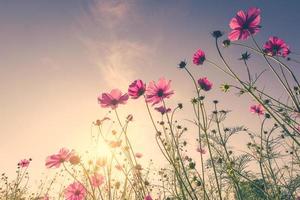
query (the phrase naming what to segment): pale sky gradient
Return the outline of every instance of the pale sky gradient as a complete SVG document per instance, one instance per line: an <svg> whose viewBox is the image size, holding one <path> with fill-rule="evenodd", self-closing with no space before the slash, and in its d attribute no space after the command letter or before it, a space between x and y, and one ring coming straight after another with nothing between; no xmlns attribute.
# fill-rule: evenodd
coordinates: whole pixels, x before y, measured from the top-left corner
<svg viewBox="0 0 300 200"><path fill-rule="evenodd" d="M300 53L299 1L237 1L215 1L143 0L114 1L102 0L0 0L0 90L1 94L0 103L0 172L7 172L12 175L19 159L33 157L31 172L38 178L44 170L44 160L47 155L57 152L59 148L65 147L83 150L88 148L91 122L108 112L97 104L97 97L100 93L117 87L125 91L131 81L138 78L148 81L162 77L173 79L172 86L176 91L174 96L169 102L171 106L183 101L185 109L179 119L188 118L191 111L189 103L193 90L186 74L176 68L179 61L186 58L191 64L191 55L199 48L204 49L208 57L217 60L216 52L210 32L217 29L227 32L229 31L228 23L239 9L246 9L251 6L256 6L262 9L262 30L256 37L259 42L264 42L271 34L284 38L294 52ZM229 80L222 74L206 64L199 67L192 66L192 70L200 77L207 76L214 82L215 88L208 96L209 100L218 98L224 107L235 111L231 116L229 123L247 124L248 127L254 127L258 120L248 113L248 108L251 102L248 98L238 98L232 95L223 95L219 89L219 84ZM154 155L158 152L154 139L154 132L149 121L144 120L146 111L141 100L121 107L119 112L125 117L129 113L134 114L136 120L129 136L134 142L136 149L145 154L145 161L151 158L160 159ZM238 72L243 72L244 68L238 60L241 52L237 49L226 52ZM270 92L279 96L281 95L278 85L272 83L273 76L265 77ZM253 71L266 68L259 59L253 59L248 62ZM243 136L236 136L236 144L240 149L246 142ZM190 138L192 149L197 147L193 140L195 135L192 130L185 137ZM295 75L300 75L299 65L294 64Z"/></svg>

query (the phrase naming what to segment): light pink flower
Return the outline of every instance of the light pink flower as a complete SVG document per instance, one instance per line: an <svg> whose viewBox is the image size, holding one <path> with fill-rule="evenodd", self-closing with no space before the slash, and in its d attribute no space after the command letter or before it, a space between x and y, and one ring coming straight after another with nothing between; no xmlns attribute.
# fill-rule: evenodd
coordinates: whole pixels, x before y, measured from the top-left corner
<svg viewBox="0 0 300 200"><path fill-rule="evenodd" d="M193 59L193 63L196 65L202 65L205 60L205 54L203 50L199 49L196 53L194 53Z"/></svg>
<svg viewBox="0 0 300 200"><path fill-rule="evenodd" d="M198 150L196 151L202 154L205 154L206 152L206 150L202 148L198 147L197 148L196 150Z"/></svg>
<svg viewBox="0 0 300 200"><path fill-rule="evenodd" d="M264 109L262 105L258 104L256 105L252 105L250 108L250 112L255 113L253 114L264 115Z"/></svg>
<svg viewBox="0 0 300 200"><path fill-rule="evenodd" d="M290 52L289 46L285 43L285 41L275 36L271 36L268 41L264 44L263 49L265 53L271 56L279 56L286 57Z"/></svg>
<svg viewBox="0 0 300 200"><path fill-rule="evenodd" d="M148 87L146 91L146 100L154 105L160 103L163 99L168 98L174 93L171 89L170 91L170 86L171 80L168 81L164 78L160 78L157 83L157 84L153 81L150 82Z"/></svg>
<svg viewBox="0 0 300 200"><path fill-rule="evenodd" d="M132 99L136 99L143 95L145 93L146 89L146 84L141 80L135 80L134 82L130 84L128 90L128 94Z"/></svg>
<svg viewBox="0 0 300 200"><path fill-rule="evenodd" d="M260 24L261 18L260 13L261 13L260 9L256 8L250 8L246 13L242 10L238 11L235 17L231 19L229 25L232 30L229 35L228 37L231 41L240 40L244 40L248 39L250 35L255 34L259 31L261 27Z"/></svg>
<svg viewBox="0 0 300 200"><path fill-rule="evenodd" d="M65 193L65 196L66 200L81 200L85 199L86 194L86 190L82 184L78 182L75 182L71 184L66 188L64 195Z"/></svg>
<svg viewBox="0 0 300 200"><path fill-rule="evenodd" d="M207 78L208 77L203 77L205 78L200 78L198 81L198 83L201 89L205 91L207 91L211 90L213 83L212 85L212 81L211 83Z"/></svg>
<svg viewBox="0 0 300 200"><path fill-rule="evenodd" d="M101 186L104 182L104 176L100 174L96 173L91 177L91 179L93 187L97 187Z"/></svg>
<svg viewBox="0 0 300 200"><path fill-rule="evenodd" d="M30 163L30 160L26 159L23 159L19 161L18 166L22 168L28 167Z"/></svg>
<svg viewBox="0 0 300 200"><path fill-rule="evenodd" d="M145 196L144 200L153 200L151 196L150 195L146 195L148 196Z"/></svg>
<svg viewBox="0 0 300 200"><path fill-rule="evenodd" d="M73 154L73 152L65 148L64 148L60 149L60 150L58 154L55 154L51 155L46 158L46 162L45 164L47 168L51 168L53 167L57 168L60 167L61 164L66 161L69 161L70 158Z"/></svg>
<svg viewBox="0 0 300 200"><path fill-rule="evenodd" d="M143 154L138 152L138 153L135 154L135 157L138 158L142 158Z"/></svg>
<svg viewBox="0 0 300 200"><path fill-rule="evenodd" d="M163 115L166 113L171 112L171 108L166 108L163 106L159 106L161 107L156 107L155 110L156 110L162 114Z"/></svg>
<svg viewBox="0 0 300 200"><path fill-rule="evenodd" d="M102 107L106 108L107 107L112 107L110 108L115 109L117 108L119 104L126 104L127 101L129 97L127 93L123 94L122 93L119 89L114 89L109 93L102 93L102 95L98 97L98 101L101 106Z"/></svg>

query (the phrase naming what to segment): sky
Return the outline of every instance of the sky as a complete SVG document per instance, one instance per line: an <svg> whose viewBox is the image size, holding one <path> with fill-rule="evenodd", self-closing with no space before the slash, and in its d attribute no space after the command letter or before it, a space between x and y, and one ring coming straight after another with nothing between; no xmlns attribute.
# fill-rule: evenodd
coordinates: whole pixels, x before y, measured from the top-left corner
<svg viewBox="0 0 300 200"><path fill-rule="evenodd" d="M180 102L184 103L184 109L177 118L183 120L190 117L190 107L189 102L193 94L192 84L186 74L177 68L179 61L185 58L190 65L193 53L199 48L203 49L211 60L221 63L217 56L213 39L209 34L215 30L222 30L227 34L229 30L228 23L238 10L254 6L262 9L262 29L255 37L261 44L273 35L283 38L290 46L293 51L300 54L299 1L263 1L257 0L245 1L241 0L223 1L211 0L207 1L193 0L186 1L172 0L130 0L126 1L116 0L0 0L0 121L0 172L14 173L17 162L21 159L31 157L33 161L31 171L37 179L45 171L44 162L46 156L56 152L62 147L78 149L82 151L89 147L91 122L103 117L109 111L100 107L97 102L97 95L117 87L126 92L129 83L138 78L148 81L164 77L172 80L172 87L176 94L167 102L171 107ZM248 127L253 127L260 121L247 112L252 100L246 97L239 97L221 93L219 85L230 80L208 64L201 66L189 66L197 77L209 77L214 83L214 89L207 97L209 101L219 99L221 107L234 110L229 119L229 124L244 124ZM154 131L149 120L145 116L146 110L142 101L130 101L128 105L120 107L119 112L124 119L130 112L135 117L134 124L128 131L136 149L145 154L144 160L159 160L159 152L154 141ZM241 49L233 48L226 50L225 54L234 68L242 76L246 76L238 58L240 57ZM281 98L282 91L270 73L261 83L272 94ZM261 59L252 58L249 62L252 71L260 71L266 68ZM240 148L246 143L245 135L236 136L234 143ZM197 147L193 142L194 134L191 130L185 137L191 140L192 150ZM300 74L299 65L293 63L292 67L296 75Z"/></svg>

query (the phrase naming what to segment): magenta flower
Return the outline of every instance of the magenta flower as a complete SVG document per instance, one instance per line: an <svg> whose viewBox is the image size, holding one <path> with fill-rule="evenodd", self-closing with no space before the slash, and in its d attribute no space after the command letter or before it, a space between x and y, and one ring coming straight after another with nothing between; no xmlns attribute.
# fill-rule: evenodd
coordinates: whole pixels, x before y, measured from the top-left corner
<svg viewBox="0 0 300 200"><path fill-rule="evenodd" d="M250 8L246 13L242 10L238 11L235 17L231 19L229 25L232 30L229 35L228 37L231 41L240 40L240 39L244 40L248 39L250 35L255 34L260 30L261 26L259 25L261 20L260 13L260 9L256 8Z"/></svg>
<svg viewBox="0 0 300 200"><path fill-rule="evenodd" d="M265 53L271 56L279 56L286 57L290 52L289 46L285 43L285 41L275 36L271 36L268 41L264 44L263 49Z"/></svg>
<svg viewBox="0 0 300 200"><path fill-rule="evenodd" d="M53 168L51 167L59 168L62 163L66 161L69 161L70 158L73 154L73 152L68 150L69 149L64 148L60 149L60 150L58 154L55 154L51 155L46 158L46 162L45 164L47 168Z"/></svg>
<svg viewBox="0 0 300 200"><path fill-rule="evenodd" d="M18 166L22 168L28 167L30 163L30 160L26 159L23 159L19 161Z"/></svg>
<svg viewBox="0 0 300 200"><path fill-rule="evenodd" d="M101 186L104 182L104 178L105 178L103 175L96 173L91 177L91 179L93 187L97 187Z"/></svg>
<svg viewBox="0 0 300 200"><path fill-rule="evenodd" d="M101 107L105 108L107 107L111 107L112 109L116 109L118 106L118 104L126 104L127 101L129 97L127 93L123 94L122 93L119 89L114 89L109 93L102 93L102 95L98 97L98 101L101 106Z"/></svg>
<svg viewBox="0 0 300 200"><path fill-rule="evenodd" d="M146 195L148 196L145 196L144 200L153 200L151 196L150 195Z"/></svg>
<svg viewBox="0 0 300 200"><path fill-rule="evenodd" d="M250 108L250 112L255 113L253 114L258 114L260 117L260 115L264 115L264 109L262 105L260 104L256 104L258 105L252 105Z"/></svg>
<svg viewBox="0 0 300 200"><path fill-rule="evenodd" d="M196 65L202 65L205 60L205 55L204 50L203 52L200 48L196 53L194 53L193 59L193 63Z"/></svg>
<svg viewBox="0 0 300 200"><path fill-rule="evenodd" d="M166 113L170 112L172 110L170 108L166 108L163 106L159 106L161 107L156 107L155 110L157 110L159 112L163 115Z"/></svg>
<svg viewBox="0 0 300 200"><path fill-rule="evenodd" d="M145 93L146 89L146 84L144 84L142 80L135 80L134 82L130 84L128 90L128 94L132 99L136 99L143 95Z"/></svg>
<svg viewBox="0 0 300 200"><path fill-rule="evenodd" d="M81 200L85 199L86 194L86 190L82 184L78 182L75 182L71 184L66 188L64 195L65 193L65 199L68 200Z"/></svg>
<svg viewBox="0 0 300 200"><path fill-rule="evenodd" d="M148 103L152 103L152 105L154 105L160 103L163 99L168 98L174 93L171 89L170 91L170 86L171 80L168 81L164 78L160 78L157 83L157 84L153 81L150 82L148 87L146 91L146 100Z"/></svg>
<svg viewBox="0 0 300 200"><path fill-rule="evenodd" d="M198 83L201 89L205 91L207 91L211 90L213 83L212 85L212 81L211 83L207 78L208 77L203 77L205 78L200 78L198 81Z"/></svg>

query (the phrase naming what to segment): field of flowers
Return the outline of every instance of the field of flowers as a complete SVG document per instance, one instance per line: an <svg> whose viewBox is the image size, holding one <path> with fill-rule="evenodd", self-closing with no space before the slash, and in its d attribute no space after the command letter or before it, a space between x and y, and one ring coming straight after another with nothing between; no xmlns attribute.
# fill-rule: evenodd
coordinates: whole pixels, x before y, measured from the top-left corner
<svg viewBox="0 0 300 200"><path fill-rule="evenodd" d="M177 68L186 75L190 90L194 92L189 105L179 103L176 107L168 105L168 101L175 93L170 80L162 77L148 83L138 79L129 84L128 91L113 89L98 95L98 102L102 109L106 109L108 114L93 122L91 138L94 151L105 145L107 156L101 158L93 151L88 155L63 147L51 155L45 155L45 169L53 168L57 172L53 177L41 181L37 191L31 191L28 182L29 177L28 170L32 161L30 158L19 161L15 178L2 174L0 184L0 199L7 200L33 199L38 200L57 200L61 199L72 200L155 200L189 200L227 200L231 199L242 200L300 200L300 93L299 74L293 73L292 66L300 63L293 56L297 56L283 39L271 35L264 44L259 44L254 37L260 32L261 12L260 8L250 8L245 11L238 11L229 23L230 30L228 35L218 30L211 32L219 61L214 62L201 48L191 56L192 63L191 67L186 60L180 61ZM124 119L119 116L119 108L125 106L128 101L143 101L145 105L145 118L154 126L152 134L167 165L162 168L156 163L149 161L149 165L142 164L140 160L143 156L132 144L127 135L127 131L133 120L140 120L134 118L134 113L130 114ZM213 87L219 87L225 93L241 96L248 95L254 100L249 103L249 111L262 122L255 132L248 129L247 124L228 127L226 120L228 115L235 115L228 110L221 109L218 100L206 101ZM203 68L202 64L218 69L233 80L235 84L214 85L208 77L196 77L189 68ZM247 78L243 79L230 64L230 58L226 58L221 51L242 46L240 61ZM262 75L275 79L279 82L285 92L284 97L280 99L267 92L268 83L261 79ZM232 137L241 132L249 137L249 143L243 152L237 151L231 141ZM255 56L262 59L268 69L260 72L254 71L248 64L248 60ZM189 143L183 138L189 133L198 144L196 159L186 153ZM189 106L194 110L187 121L180 121L175 118ZM186 123L190 124L196 131L189 132ZM155 118L153 112L160 112L161 118ZM264 82L264 88L258 86L257 81ZM207 109L213 105L213 110Z"/></svg>

